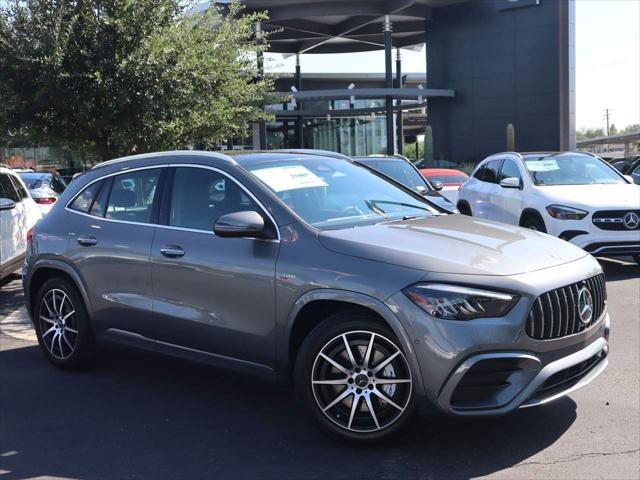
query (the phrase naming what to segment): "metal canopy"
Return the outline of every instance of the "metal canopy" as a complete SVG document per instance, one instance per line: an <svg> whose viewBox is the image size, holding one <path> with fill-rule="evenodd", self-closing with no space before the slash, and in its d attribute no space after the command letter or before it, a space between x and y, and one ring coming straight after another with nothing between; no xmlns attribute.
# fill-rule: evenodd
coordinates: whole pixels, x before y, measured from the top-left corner
<svg viewBox="0 0 640 480"><path fill-rule="evenodd" d="M468 0L333 0L243 0L248 12L268 11L269 20L263 24L264 31L272 32L269 38L271 52L288 54L303 53L341 53L378 50L384 49L383 23L385 16L389 15L393 28L392 41L394 47L409 47L425 43L426 22L432 19L433 9L451 4L464 2ZM217 3L228 3L228 0L222 0Z"/></svg>

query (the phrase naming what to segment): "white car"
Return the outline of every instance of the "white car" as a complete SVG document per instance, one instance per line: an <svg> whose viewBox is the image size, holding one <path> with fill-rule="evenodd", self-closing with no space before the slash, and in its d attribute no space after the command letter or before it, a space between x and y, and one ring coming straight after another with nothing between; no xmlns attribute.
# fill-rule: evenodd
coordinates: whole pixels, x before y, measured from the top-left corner
<svg viewBox="0 0 640 480"><path fill-rule="evenodd" d="M30 195L39 207L43 215L47 214L64 191L67 186L61 176L56 173L48 172L36 172L32 170L16 171L23 181L28 190Z"/></svg>
<svg viewBox="0 0 640 480"><path fill-rule="evenodd" d="M17 174L10 169L0 166L0 279L21 269L26 252L27 240L27 234L42 216L39 208L29 194L24 184Z"/></svg>
<svg viewBox="0 0 640 480"><path fill-rule="evenodd" d="M593 255L606 257L631 256L640 264L640 187L601 159L589 153L560 152L556 153L503 153L490 156L480 163L469 180L460 188L458 206L461 213L529 228L559 237L580 247Z"/></svg>

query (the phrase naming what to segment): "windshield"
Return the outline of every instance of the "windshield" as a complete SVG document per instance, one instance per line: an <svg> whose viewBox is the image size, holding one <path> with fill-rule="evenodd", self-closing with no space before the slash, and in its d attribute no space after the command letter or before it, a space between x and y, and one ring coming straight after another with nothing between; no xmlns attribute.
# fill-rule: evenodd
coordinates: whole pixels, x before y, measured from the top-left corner
<svg viewBox="0 0 640 480"><path fill-rule="evenodd" d="M430 189L427 183L419 172L405 161L401 159L385 159L359 158L358 161L392 178L398 182L420 193Z"/></svg>
<svg viewBox="0 0 640 480"><path fill-rule="evenodd" d="M547 185L574 185L597 184L625 184L625 180L614 169L598 158L587 155L569 153L557 154L528 155L524 157L525 164L535 184L540 186Z"/></svg>
<svg viewBox="0 0 640 480"><path fill-rule="evenodd" d="M29 190L33 190L46 186L50 185L51 181L51 174L46 174L34 172L28 173L30 172L24 173L20 172L19 175Z"/></svg>
<svg viewBox="0 0 640 480"><path fill-rule="evenodd" d="M340 159L324 158L306 158L302 160L296 159L259 162L248 167L251 172L269 188L292 210L309 224L320 229L335 229L418 216L430 216L438 213L435 208L379 177L363 167Z"/></svg>

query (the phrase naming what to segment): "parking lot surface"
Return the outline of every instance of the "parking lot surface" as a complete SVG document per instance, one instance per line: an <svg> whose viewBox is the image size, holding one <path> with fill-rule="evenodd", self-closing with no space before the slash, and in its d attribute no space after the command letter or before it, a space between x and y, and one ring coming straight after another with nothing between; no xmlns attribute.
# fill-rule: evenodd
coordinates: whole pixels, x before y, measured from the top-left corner
<svg viewBox="0 0 640 480"><path fill-rule="evenodd" d="M22 294L18 278L3 283L0 296L0 480L42 477L107 479L232 478L323 479L334 478L498 478L509 479L550 478L590 478L633 479L640 477L640 267L632 263L603 260L612 319L610 367L589 386L549 405L492 419L416 418L405 433L381 445L354 448L322 436L299 407L289 389L191 363L133 351L110 350L104 353L95 369L81 373L61 371L48 364L39 351L22 306Z"/></svg>

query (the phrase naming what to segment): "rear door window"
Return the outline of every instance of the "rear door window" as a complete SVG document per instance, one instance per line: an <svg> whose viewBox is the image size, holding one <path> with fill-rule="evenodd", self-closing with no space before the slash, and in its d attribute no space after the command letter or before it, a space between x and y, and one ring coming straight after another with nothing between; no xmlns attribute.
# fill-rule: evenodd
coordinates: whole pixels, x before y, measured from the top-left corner
<svg viewBox="0 0 640 480"><path fill-rule="evenodd" d="M4 174L0 173L0 198L7 198L15 202L19 202L20 198L15 188L13 183L10 178L10 174Z"/></svg>
<svg viewBox="0 0 640 480"><path fill-rule="evenodd" d="M106 218L123 221L139 223L151 223L152 219L152 212L158 189L158 185L160 177L161 169L148 169L125 173L113 177L113 181L106 211Z"/></svg>
<svg viewBox="0 0 640 480"><path fill-rule="evenodd" d="M102 180L97 182L93 183L84 189L72 202L69 206L70 209L78 211L84 213L88 213L92 205L95 198L98 194L102 185Z"/></svg>

